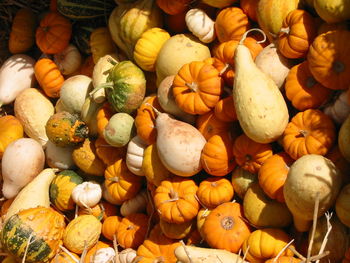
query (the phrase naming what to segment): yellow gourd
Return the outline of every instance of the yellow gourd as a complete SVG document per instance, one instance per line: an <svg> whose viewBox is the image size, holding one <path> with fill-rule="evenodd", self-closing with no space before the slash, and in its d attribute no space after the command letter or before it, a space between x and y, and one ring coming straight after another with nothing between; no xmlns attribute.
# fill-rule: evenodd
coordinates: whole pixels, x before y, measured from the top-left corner
<svg viewBox="0 0 350 263"><path fill-rule="evenodd" d="M93 60L95 64L97 63L100 58L108 54L112 54L116 52L116 48L108 28L106 27L99 27L101 28L97 28L93 31L92 32L90 36L90 44Z"/></svg>
<svg viewBox="0 0 350 263"><path fill-rule="evenodd" d="M23 136L23 127L19 120L15 117L11 115L8 115L0 117L0 161L6 148L9 144L17 139L22 138Z"/></svg>

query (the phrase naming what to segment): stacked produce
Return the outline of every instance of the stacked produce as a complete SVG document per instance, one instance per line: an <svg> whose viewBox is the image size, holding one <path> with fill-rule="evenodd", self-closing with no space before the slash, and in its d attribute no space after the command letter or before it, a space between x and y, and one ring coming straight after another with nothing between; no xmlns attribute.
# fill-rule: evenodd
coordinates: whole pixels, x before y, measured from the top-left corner
<svg viewBox="0 0 350 263"><path fill-rule="evenodd" d="M8 38L7 55L0 69L0 151L2 192L0 245L3 262L167 263L296 262L350 262L350 92L350 33L347 22L350 18L350 5L349 1L303 0L114 0L50 0L45 10L18 7L11 22L12 27Z"/></svg>

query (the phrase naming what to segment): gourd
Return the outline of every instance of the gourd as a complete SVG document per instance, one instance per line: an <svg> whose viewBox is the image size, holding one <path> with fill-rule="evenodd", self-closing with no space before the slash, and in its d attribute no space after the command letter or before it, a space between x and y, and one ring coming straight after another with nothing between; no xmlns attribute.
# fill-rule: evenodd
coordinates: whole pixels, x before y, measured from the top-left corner
<svg viewBox="0 0 350 263"><path fill-rule="evenodd" d="M116 234L118 230L119 225L122 219L123 218L116 215L112 216L110 216L106 218L103 222L102 227L102 234L106 239L110 240L114 240L114 235L116 238Z"/></svg>
<svg viewBox="0 0 350 263"><path fill-rule="evenodd" d="M51 182L54 178L58 169L46 168L19 192L10 206L4 218L4 222L12 216L22 210L39 206L44 207L50 207L49 187ZM31 197L35 196L35 198Z"/></svg>
<svg viewBox="0 0 350 263"><path fill-rule="evenodd" d="M108 248L112 246L111 245L103 241L98 241L89 249L88 249L85 257L83 262L81 263L92 263L94 260L94 256L96 255L97 251L104 248Z"/></svg>
<svg viewBox="0 0 350 263"><path fill-rule="evenodd" d="M214 25L215 25L214 21L202 10L197 8L193 8L188 11L187 12L185 18L186 24L189 30L204 43L209 43L213 41L216 37L215 29Z"/></svg>
<svg viewBox="0 0 350 263"><path fill-rule="evenodd" d="M348 90L343 92L337 97L333 103L327 106L323 109L323 112L327 115L337 124L342 124L346 119L350 113L350 105L347 98L348 98L349 91Z"/></svg>
<svg viewBox="0 0 350 263"><path fill-rule="evenodd" d="M65 263L77 263L78 260L78 263L80 259L78 255L74 253L70 252L68 252L68 253L62 250L56 254L52 259L50 262L51 263L58 263L56 262Z"/></svg>
<svg viewBox="0 0 350 263"><path fill-rule="evenodd" d="M293 215L295 228L301 232L309 231L308 230L313 219L314 208L317 197L319 200L319 207L317 217L322 216L335 202L341 187L342 179L342 175L336 166L328 159L320 155L313 154L309 154L301 157L291 165L283 190L286 204Z"/></svg>
<svg viewBox="0 0 350 263"><path fill-rule="evenodd" d="M348 161L350 161L350 153L348 145L349 145L350 138L349 134L350 126L350 115L348 115L348 116L341 126L339 131L338 138L338 143L339 149L344 158Z"/></svg>
<svg viewBox="0 0 350 263"><path fill-rule="evenodd" d="M93 263L110 263L114 262L115 257L116 253L114 249L110 247L106 247L108 248L101 248L97 250L93 258Z"/></svg>
<svg viewBox="0 0 350 263"><path fill-rule="evenodd" d="M19 120L14 116L12 115L7 115L0 117L0 159L1 161L4 152L9 144L14 141L23 137L23 127Z"/></svg>
<svg viewBox="0 0 350 263"><path fill-rule="evenodd" d="M99 203L102 197L102 190L100 184L97 183L92 181L88 181L77 185L73 188L71 195L72 199L75 203L81 207L88 208L89 208L93 207Z"/></svg>
<svg viewBox="0 0 350 263"><path fill-rule="evenodd" d="M103 135L103 136L107 143L115 147L122 147L128 144L131 139L135 134L134 118L129 114L123 112L121 112L114 114L109 120L107 125L104 130Z"/></svg>
<svg viewBox="0 0 350 263"><path fill-rule="evenodd" d="M71 44L69 44L63 51L54 55L54 61L55 63L58 67L60 71L63 75L69 75L75 72L79 69L82 64L82 57L78 49L75 45Z"/></svg>
<svg viewBox="0 0 350 263"><path fill-rule="evenodd" d="M342 223L348 227L350 226L350 218L349 207L350 201L349 203L350 193L350 184L346 184L341 190L336 200L335 208L337 216Z"/></svg>
<svg viewBox="0 0 350 263"><path fill-rule="evenodd" d="M249 188L253 183L258 181L258 175L256 174L251 173L238 166L233 170L231 180L233 187L235 193L242 199L243 199L246 193Z"/></svg>
<svg viewBox="0 0 350 263"><path fill-rule="evenodd" d="M165 0L156 0L157 5L167 14L172 15L176 15L185 11L190 2L190 0L181 0L177 1Z"/></svg>
<svg viewBox="0 0 350 263"><path fill-rule="evenodd" d="M97 63L100 58L108 54L113 54L116 50L116 48L108 28L106 27L101 27L94 29L90 35L90 44L93 60L95 64Z"/></svg>
<svg viewBox="0 0 350 263"><path fill-rule="evenodd" d="M207 4L207 5L221 9L222 8L230 6L236 2L236 0L203 0L203 3Z"/></svg>
<svg viewBox="0 0 350 263"><path fill-rule="evenodd" d="M259 0L241 0L240 2L240 6L241 8L244 12L252 21L257 22L257 8Z"/></svg>
<svg viewBox="0 0 350 263"><path fill-rule="evenodd" d="M186 237L190 232L191 231L194 220L183 222L185 223L178 224L170 223L160 219L159 224L162 231L166 237L173 239L182 239Z"/></svg>
<svg viewBox="0 0 350 263"><path fill-rule="evenodd" d="M8 59L4 61L0 69L0 106L12 103L19 94L24 90L33 87L35 83L34 69L35 61L34 59L24 54L19 54L8 57Z"/></svg>
<svg viewBox="0 0 350 263"><path fill-rule="evenodd" d="M143 192L138 193L135 197L126 201L124 201L120 208L120 214L124 217L134 213L140 213L144 212L145 208L147 204L148 200L147 192L145 191L141 191Z"/></svg>
<svg viewBox="0 0 350 263"><path fill-rule="evenodd" d="M349 19L350 17L350 3L347 1L342 0L331 2L326 1L322 0L315 0L313 4L314 8L319 16L325 21L328 23L335 23L344 21Z"/></svg>
<svg viewBox="0 0 350 263"><path fill-rule="evenodd" d="M235 56L235 79L233 89L233 97L238 120L245 134L251 139L260 143L269 143L276 140L282 135L284 130L288 123L289 113L285 101L280 91L274 81L260 70L255 64L252 59L249 49L243 45L243 41L248 31L247 31L236 49Z"/></svg>
<svg viewBox="0 0 350 263"><path fill-rule="evenodd" d="M128 144L127 148L126 159L126 164L129 170L133 173L137 175L142 176L144 175L142 168L142 166L144 151L147 146L147 144L138 136L136 136L132 138Z"/></svg>
<svg viewBox="0 0 350 263"><path fill-rule="evenodd" d="M115 163L116 161L125 157L127 149L126 147L113 147L108 144L102 137L98 137L96 141L95 142L96 153L97 155L102 161L107 166Z"/></svg>
<svg viewBox="0 0 350 263"><path fill-rule="evenodd" d="M75 164L72 157L72 153L74 149L74 147L61 147L57 146L49 140L46 145L45 152L45 157L47 165L52 168L57 168L62 170L71 169L75 167Z"/></svg>
<svg viewBox="0 0 350 263"><path fill-rule="evenodd" d="M103 105L94 101L92 97L88 96L90 97L87 97L82 107L80 116L82 121L86 123L88 127L89 132L89 136L93 137L97 137L98 134L97 117L98 112Z"/></svg>
<svg viewBox="0 0 350 263"><path fill-rule="evenodd" d="M211 111L205 114L201 115L200 115L196 118L196 122L195 127L197 128L207 141L213 136L215 135L219 135L223 133L227 133L230 129L230 123L226 122L223 121L218 118L213 111Z"/></svg>
<svg viewBox="0 0 350 263"><path fill-rule="evenodd" d="M136 251L130 248L126 248L128 249L125 249L120 252L119 253L119 257L120 263L132 263L133 260L136 256Z"/></svg>
<svg viewBox="0 0 350 263"><path fill-rule="evenodd" d="M21 189L34 179L44 168L45 160L45 155L41 145L36 140L29 138L21 138L16 140L9 144L5 151L2 159L1 172L3 179L3 185L2 192L5 198L9 199L15 197Z"/></svg>

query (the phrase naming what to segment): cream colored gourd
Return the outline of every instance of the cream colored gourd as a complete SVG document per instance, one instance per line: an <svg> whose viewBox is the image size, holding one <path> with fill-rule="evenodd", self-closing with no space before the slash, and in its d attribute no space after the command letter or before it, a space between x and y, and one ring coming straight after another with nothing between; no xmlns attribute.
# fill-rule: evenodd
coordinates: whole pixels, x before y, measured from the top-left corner
<svg viewBox="0 0 350 263"><path fill-rule="evenodd" d="M342 92L339 96L333 103L334 104L329 105L323 109L323 112L330 117L331 117L334 122L338 124L342 124L346 119L350 113L350 104L349 104L347 99L349 90L347 90Z"/></svg>
<svg viewBox="0 0 350 263"><path fill-rule="evenodd" d="M123 217L125 217L131 214L136 213L143 213L147 205L148 200L147 193L146 191L143 191L139 193L133 198L123 202L120 208L120 212Z"/></svg>
<svg viewBox="0 0 350 263"><path fill-rule="evenodd" d="M67 110L62 103L61 99L58 99L56 102L55 107L54 105L55 109L55 113L61 112L63 111L67 111Z"/></svg>
<svg viewBox="0 0 350 263"><path fill-rule="evenodd" d="M109 247L105 248L101 248L97 250L93 258L93 259L92 263L113 263L116 255L115 251L112 247Z"/></svg>
<svg viewBox="0 0 350 263"><path fill-rule="evenodd" d="M177 259L177 263L227 263L232 262L249 263L245 261L238 255L222 249L204 248L192 246L179 246L175 249L174 253Z"/></svg>
<svg viewBox="0 0 350 263"><path fill-rule="evenodd" d="M8 199L15 197L22 188L30 182L44 169L45 159L45 155L41 145L36 140L29 138L21 138L16 140L9 144L4 152L1 165L1 172L3 179L3 185L2 192L4 197Z"/></svg>
<svg viewBox="0 0 350 263"><path fill-rule="evenodd" d="M127 148L126 159L126 164L128 168L132 173L136 175L143 176L144 174L142 170L143 155L144 151L147 146L147 145L140 137L136 135L136 136L132 138L128 144Z"/></svg>
<svg viewBox="0 0 350 263"><path fill-rule="evenodd" d="M350 142L350 115L348 115L348 116L341 126L338 136L338 143L339 149L341 153L346 160L350 162L350 146L349 148Z"/></svg>
<svg viewBox="0 0 350 263"><path fill-rule="evenodd" d="M97 114L100 108L102 108L103 104L102 103L98 103L95 101L89 96L88 96L85 101L82 107L80 116L82 121L86 124L87 124L89 132L89 136L96 137L98 136L97 119Z"/></svg>
<svg viewBox="0 0 350 263"><path fill-rule="evenodd" d="M75 165L72 157L72 153L74 149L74 147L61 147L57 146L49 140L48 142L45 149L45 157L47 165L52 168L57 168L62 170L73 169Z"/></svg>
<svg viewBox="0 0 350 263"><path fill-rule="evenodd" d="M4 218L4 222L13 215L22 210L39 206L50 207L49 189L51 182L54 178L58 169L50 168L45 169L20 191L11 204Z"/></svg>
<svg viewBox="0 0 350 263"><path fill-rule="evenodd" d="M54 55L54 61L55 63L58 67L60 71L63 75L68 75L73 73L77 71L81 65L82 63L82 57L77 47L72 44L69 44L63 51Z"/></svg>
<svg viewBox="0 0 350 263"><path fill-rule="evenodd" d="M71 195L74 202L79 206L85 208L89 208L93 207L99 203L102 197L102 190L101 185L95 182L90 181L88 182L84 182L80 184L77 185L73 190Z"/></svg>
<svg viewBox="0 0 350 263"><path fill-rule="evenodd" d="M316 199L318 194L319 202L318 217L322 216L335 202L341 187L342 181L342 175L336 166L328 159L320 155L313 154L309 154L301 157L292 164L283 188L285 200L287 206L293 215L294 223L295 226L298 231L303 232L308 231L313 219L314 208Z"/></svg>
<svg viewBox="0 0 350 263"><path fill-rule="evenodd" d="M16 118L18 118L23 126L25 134L41 143L44 148L48 140L46 133L45 126L48 120L54 113L54 107L50 100L37 89L33 88L29 88L22 91L16 98L14 105L14 110Z"/></svg>
<svg viewBox="0 0 350 263"><path fill-rule="evenodd" d="M247 47L243 43L246 36L249 31L247 31L237 47L235 53L235 76L233 88L233 96L237 117L244 132L248 137L257 142L262 143L269 143L277 140L283 133L288 123L289 117L288 110L284 99L279 89L273 80L259 69L254 62L252 58L251 53ZM258 29L253 29L256 30L262 31Z"/></svg>
<svg viewBox="0 0 350 263"><path fill-rule="evenodd" d="M24 90L28 88L32 88L35 83L35 79L34 70L35 60L27 55L22 54L18 54L10 57L3 63L0 69L0 106L12 103L18 95Z"/></svg>
<svg viewBox="0 0 350 263"><path fill-rule="evenodd" d="M126 248L128 249L125 249L120 252L119 253L119 257L120 263L132 263L135 258L137 255L135 250L130 248Z"/></svg>
<svg viewBox="0 0 350 263"><path fill-rule="evenodd" d="M186 12L185 21L188 28L192 33L194 35L199 38L199 40L205 43L209 43L213 41L214 41L215 37L216 37L214 27L214 21L202 10L197 8L193 8Z"/></svg>
<svg viewBox="0 0 350 263"><path fill-rule="evenodd" d="M166 168L171 172L177 175L187 177L194 175L202 169L201 161L200 160L201 152L206 142L206 140L202 134L193 126L185 122L179 121L172 118L167 113L158 113L156 120L157 137L156 142L159 157Z"/></svg>

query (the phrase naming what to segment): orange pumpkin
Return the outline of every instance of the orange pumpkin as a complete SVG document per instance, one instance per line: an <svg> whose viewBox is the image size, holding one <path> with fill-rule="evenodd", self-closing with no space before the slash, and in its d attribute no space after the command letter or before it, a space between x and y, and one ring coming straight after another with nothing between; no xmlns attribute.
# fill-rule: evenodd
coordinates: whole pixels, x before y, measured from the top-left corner
<svg viewBox="0 0 350 263"><path fill-rule="evenodd" d="M201 133L205 138L207 140L209 140L213 135L217 135L222 133L226 133L230 128L230 123L219 120L215 115L213 111L211 111L203 115L198 116L196 120L196 127Z"/></svg>
<svg viewBox="0 0 350 263"><path fill-rule="evenodd" d="M102 137L98 137L96 141L95 142L96 154L100 160L102 160L104 164L108 166L113 164L118 160L126 157L127 148L126 146L122 147L114 147L108 144Z"/></svg>
<svg viewBox="0 0 350 263"><path fill-rule="evenodd" d="M264 144L253 141L249 137L242 133L235 141L233 147L233 153L235 157L236 163L244 169L248 171L253 174L258 172L261 166L267 159L273 155L273 152L270 144Z"/></svg>
<svg viewBox="0 0 350 263"><path fill-rule="evenodd" d="M256 22L257 22L257 11L258 1L260 0L241 0L240 2L240 6L244 13L252 20Z"/></svg>
<svg viewBox="0 0 350 263"><path fill-rule="evenodd" d="M111 247L108 243L101 241L97 241L97 243L87 251L86 255L83 261L83 263L90 263L94 261L95 260L93 260L96 253L99 249Z"/></svg>
<svg viewBox="0 0 350 263"><path fill-rule="evenodd" d="M175 76L173 83L173 94L177 105L184 111L190 114L204 114L210 111L216 104L219 101L223 86L223 82L219 74L219 72L213 65L198 61L194 61L183 65Z"/></svg>
<svg viewBox="0 0 350 263"><path fill-rule="evenodd" d="M80 207L79 206L78 215L87 215L91 214L93 215L100 220L103 221L108 217L109 217L113 216L117 214L117 207L114 205L110 204L110 203L103 200L101 202L94 206L90 208L86 208Z"/></svg>
<svg viewBox="0 0 350 263"><path fill-rule="evenodd" d="M241 8L235 7L228 7L221 10L218 14L215 21L215 31L219 42L225 42L231 40L235 40L239 41L243 35L248 29L250 25L248 18Z"/></svg>
<svg viewBox="0 0 350 263"><path fill-rule="evenodd" d="M350 31L344 30L335 30L317 36L310 47L307 57L309 64L309 68L312 74L317 81L326 87L334 90L345 89L349 88L350 82L350 50L347 44L350 38Z"/></svg>
<svg viewBox="0 0 350 263"><path fill-rule="evenodd" d="M57 0L50 0L50 3L49 10L55 12L57 11Z"/></svg>
<svg viewBox="0 0 350 263"><path fill-rule="evenodd" d="M205 207L210 209L214 208L223 203L231 201L233 197L234 193L233 187L231 183L228 179L224 178L213 177L209 177L201 182L197 191L197 196L201 202Z"/></svg>
<svg viewBox="0 0 350 263"><path fill-rule="evenodd" d="M218 206L212 210L206 218L204 222L203 226L201 230L205 239L209 246L213 248L224 249L234 253L237 253L241 247L245 239L247 239L250 234L250 230L249 226L243 218L243 210L242 206L238 203L227 202Z"/></svg>
<svg viewBox="0 0 350 263"><path fill-rule="evenodd" d="M302 156L308 154L314 154L325 155L332 147L336 138L336 129L334 124L330 118L320 110L310 109L297 113L288 124L282 136L282 144L284 149L292 158L296 160Z"/></svg>
<svg viewBox="0 0 350 263"><path fill-rule="evenodd" d="M19 119L12 115L7 115L0 117L0 159L1 161L4 152L8 145L14 141L23 137L24 133L24 129Z"/></svg>
<svg viewBox="0 0 350 263"><path fill-rule="evenodd" d="M288 58L301 58L306 56L309 48L314 39L317 35L317 29L315 21L311 14L304 10L298 9L288 12L288 15L284 18L281 29L278 36L278 41L277 46L282 55Z"/></svg>
<svg viewBox="0 0 350 263"><path fill-rule="evenodd" d="M98 135L102 138L104 138L104 130L108 123L110 118L113 116L114 112L112 108L108 102L106 102L98 111L96 116L97 126Z"/></svg>
<svg viewBox="0 0 350 263"><path fill-rule="evenodd" d="M284 202L283 187L288 174L289 168L294 161L289 155L284 152L279 153L275 154L268 158L259 169L258 178L260 186L263 190L271 199L275 199L280 202Z"/></svg>
<svg viewBox="0 0 350 263"><path fill-rule="evenodd" d="M194 221L195 220L188 221L180 224L170 223L163 220L160 220L159 224L161 228L162 231L166 237L173 239L182 239L186 237L190 232L192 228Z"/></svg>
<svg viewBox="0 0 350 263"><path fill-rule="evenodd" d="M142 177L137 176L130 172L128 168L124 159L120 159L113 164L107 167L104 174L105 180L104 184L108 192L111 196L118 204L122 204L123 202L132 198L137 195L137 194L141 188L142 182Z"/></svg>
<svg viewBox="0 0 350 263"><path fill-rule="evenodd" d="M154 108L159 111L163 110L162 109L159 103L157 96L150 96L144 100L140 106L137 110L137 113L135 119L135 126L137 131L137 135L145 142L149 145L155 143L156 141L157 131L155 127L155 119L157 118L157 114L154 109Z"/></svg>
<svg viewBox="0 0 350 263"><path fill-rule="evenodd" d="M215 116L220 120L226 122L232 122L237 120L237 117L233 99L232 95L231 95L219 100L219 102L215 105L214 110Z"/></svg>
<svg viewBox="0 0 350 263"><path fill-rule="evenodd" d="M191 179L183 177L174 176L173 178L166 179L162 181L161 185L157 187L154 196L154 201L155 207L159 214L160 218L170 223L183 223L191 220L196 217L197 214L200 207L199 203L195 197L198 187L195 182Z"/></svg>
<svg viewBox="0 0 350 263"><path fill-rule="evenodd" d="M143 242L146 237L149 221L149 219L147 215L140 213L136 213L127 216L122 219L118 227L117 234L117 240L121 247L126 248L130 248L137 249Z"/></svg>
<svg viewBox="0 0 350 263"><path fill-rule="evenodd" d="M47 96L53 98L58 98L60 95L60 90L64 81L64 78L55 62L48 58L42 58L37 61L34 67L34 70L35 76L40 86L44 91Z"/></svg>
<svg viewBox="0 0 350 263"><path fill-rule="evenodd" d="M318 108L330 98L332 94L332 90L328 89L316 81L312 75L309 69L307 60L291 68L287 76L285 84L285 92L287 97L292 103L293 107L301 111L312 108Z"/></svg>
<svg viewBox="0 0 350 263"><path fill-rule="evenodd" d="M116 215L112 216L110 216L106 218L103 222L102 227L102 235L109 240L113 241L115 235L116 238L116 234L118 230L120 223L122 220L122 218Z"/></svg>
<svg viewBox="0 0 350 263"><path fill-rule="evenodd" d="M79 262L80 259L78 255L72 252L69 252L69 254L66 252L62 250L56 254L51 260L50 263L74 263ZM2 262L4 262L3 260Z"/></svg>
<svg viewBox="0 0 350 263"><path fill-rule="evenodd" d="M190 4L191 0L157 0L156 2L160 9L162 9L166 14L171 15L175 15L183 12L188 9L188 5Z"/></svg>
<svg viewBox="0 0 350 263"><path fill-rule="evenodd" d="M218 135L214 135L207 141L202 150L201 157L201 162L204 169L208 174L216 176L223 176L229 173L234 169L236 165L233 154L232 149L233 143L233 139L229 132L225 132L227 133L222 133Z"/></svg>
<svg viewBox="0 0 350 263"><path fill-rule="evenodd" d="M63 51L68 45L71 37L72 31L72 26L70 21L66 18L57 12L48 12L40 22L40 24L36 32L36 43L39 48L43 53L50 54L55 54Z"/></svg>
<svg viewBox="0 0 350 263"><path fill-rule="evenodd" d="M275 260L275 258L268 259L268 260L264 262L267 263L298 263L302 261L298 258L297 258L290 256L281 256L280 258L279 256L277 260Z"/></svg>

